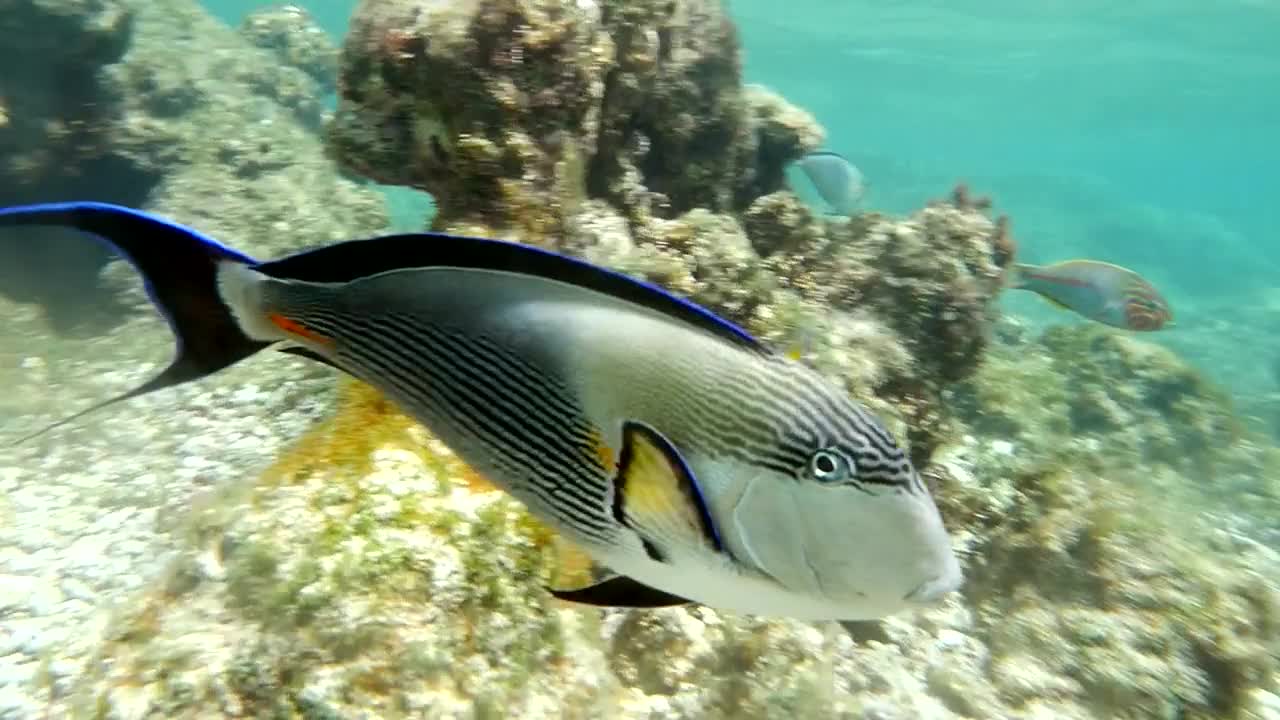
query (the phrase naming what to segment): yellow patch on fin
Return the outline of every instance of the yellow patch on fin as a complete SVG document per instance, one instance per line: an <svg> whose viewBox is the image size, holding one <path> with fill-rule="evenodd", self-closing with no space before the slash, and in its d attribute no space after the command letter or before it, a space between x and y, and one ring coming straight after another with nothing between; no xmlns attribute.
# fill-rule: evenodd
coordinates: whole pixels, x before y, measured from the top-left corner
<svg viewBox="0 0 1280 720"><path fill-rule="evenodd" d="M268 313L267 319L278 328L286 333L325 345L333 344L333 339L308 328L305 324L279 313Z"/></svg>
<svg viewBox="0 0 1280 720"><path fill-rule="evenodd" d="M715 552L721 552L723 548L709 512L691 471L675 447L654 429L637 422L626 422L623 428L623 447L615 480L614 516L640 533L646 542L651 555L662 555L650 544L673 539L686 545L705 547Z"/></svg>

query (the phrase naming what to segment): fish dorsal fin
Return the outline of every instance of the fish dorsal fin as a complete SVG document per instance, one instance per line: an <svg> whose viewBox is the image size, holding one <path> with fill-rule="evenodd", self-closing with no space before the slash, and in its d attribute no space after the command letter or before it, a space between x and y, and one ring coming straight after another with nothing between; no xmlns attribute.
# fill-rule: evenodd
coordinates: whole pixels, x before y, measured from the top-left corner
<svg viewBox="0 0 1280 720"><path fill-rule="evenodd" d="M847 158L836 152L828 150L816 150L805 154L801 159L818 158L829 158L838 160L848 162Z"/></svg>
<svg viewBox="0 0 1280 720"><path fill-rule="evenodd" d="M669 607L690 604L689 600L648 586L625 576L617 575L586 587L570 590L559 590L547 588L548 592L559 600L601 607L613 607L647 609Z"/></svg>
<svg viewBox="0 0 1280 720"><path fill-rule="evenodd" d="M630 302L710 333L738 346L766 354L771 352L745 330L696 304L674 295L655 285L581 260L530 245L499 240L433 233L414 233L382 236L333 244L258 265L257 270L273 277L314 282L341 283L396 270L436 268L452 268L506 272L561 282Z"/></svg>
<svg viewBox="0 0 1280 720"><path fill-rule="evenodd" d="M686 547L698 547L714 553L722 553L724 548L711 516L691 471L674 446L658 432L645 424L629 421L623 425L623 439L614 484L613 515L621 524L636 531L645 543L646 549L654 560L665 561L662 544L670 542Z"/></svg>
<svg viewBox="0 0 1280 720"><path fill-rule="evenodd" d="M1125 274L1136 274L1133 270L1116 264L1104 261L1081 258L1075 258L1057 262L1044 267L1049 269L1061 267L1080 266L1092 266L1096 268L1105 268L1110 270L1119 271Z"/></svg>

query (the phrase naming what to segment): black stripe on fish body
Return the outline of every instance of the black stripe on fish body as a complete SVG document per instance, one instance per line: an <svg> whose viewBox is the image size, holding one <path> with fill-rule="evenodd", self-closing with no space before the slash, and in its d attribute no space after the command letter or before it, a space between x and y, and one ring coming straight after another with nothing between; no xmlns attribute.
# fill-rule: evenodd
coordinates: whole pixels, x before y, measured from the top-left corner
<svg viewBox="0 0 1280 720"><path fill-rule="evenodd" d="M587 467L583 461L590 458L580 443L581 433L571 432L581 420L548 413L530 417L527 409L515 401L523 383L521 378L505 373L501 368L485 368L481 356L466 351L456 339L440 332L433 339L440 349L456 352L459 362L442 364L442 382L460 391L452 404L456 414L474 418L483 430L477 437L491 453L509 456L527 468L533 489L552 505L568 510L575 525L590 525L602 531L608 528L601 520L606 502L606 487L601 469ZM495 377L503 377L507 382L492 382Z"/></svg>
<svg viewBox="0 0 1280 720"><path fill-rule="evenodd" d="M555 524L571 528L579 534L600 543L611 543L616 529L612 523L602 521L598 502L581 502L579 493L563 493L560 473L545 470L538 459L502 441L512 436L513 430L503 426L501 418L488 417L447 381L430 373L411 374L394 366L400 361L373 354L361 358L359 352L353 352L351 362L366 367L365 372L391 396L400 398L407 411L444 439L466 463L484 470L486 475L525 502L537 508ZM416 375L424 376L426 386L417 385Z"/></svg>
<svg viewBox="0 0 1280 720"><path fill-rule="evenodd" d="M607 503L607 487L605 469L599 462L599 455L591 440L599 437L587 423L580 411L572 414L558 414L545 406L538 408L536 399L516 397L526 388L536 388L546 397L564 397L568 391L544 377L530 373L521 378L515 368L518 363L504 364L510 357L503 354L488 355L496 366L484 368L486 356L480 353L468 353L461 348L467 343L460 342L453 348L459 351L458 358L471 357L476 364L456 363L459 370L455 377L478 393L483 392L481 383L494 375L503 374L511 381L498 388L496 401L492 395L480 399L491 403L497 414L514 422L515 428L509 440L523 439L532 462L543 469L541 486L549 488L551 495L590 509L595 517L602 517ZM449 339L446 335L440 339L442 347L448 347Z"/></svg>
<svg viewBox="0 0 1280 720"><path fill-rule="evenodd" d="M735 370L712 371L696 366L688 372L673 372L672 377L691 377L667 393L673 397L671 417L680 419L680 439L703 454L720 457L730 457L746 462L766 461L771 458L789 473L804 465L812 449L798 449L786 439L795 435L780 408L795 405L795 398L774 388L763 392L759 386L771 384L774 378L766 366L763 374L743 377Z"/></svg>
<svg viewBox="0 0 1280 720"><path fill-rule="evenodd" d="M413 338L421 333L423 341L417 345L410 342L407 350L392 343L375 352L367 346L382 347L377 343L349 343L350 347L340 350L346 363L361 368L371 383L385 388L389 395L402 399L408 411L433 429L440 430L440 423L448 424L508 463L497 476L511 480L528 475L530 468L542 478L529 487L549 506L569 505L578 512L572 517L605 530L597 521L604 514L604 489L593 497L582 491L593 483L603 488L604 479L576 477L575 482L563 482L565 477L579 476L581 466L554 465L549 471L544 468L548 459L563 459L566 446L543 436L538 427L528 427L517 420L524 414L507 403L492 401L493 393L476 389L477 377L459 379L457 365L430 361L434 358L468 354L452 349L448 335L418 324L391 325L388 317L374 321L345 318L331 325L333 334L369 337ZM518 396L521 383L512 381L515 373L479 375L479 382L506 377L505 397ZM580 419L565 419L560 422L571 423L570 441L576 438L580 449L587 434ZM511 441L520 439L523 433L525 441L541 439L545 444L530 453L526 445L514 445Z"/></svg>
<svg viewBox="0 0 1280 720"><path fill-rule="evenodd" d="M688 422L683 424L679 439L702 454L728 458L798 478L804 472L814 452L835 447L857 464L858 471L851 482L911 489L916 488L906 455L870 413L839 396L840 391L811 370L770 358L759 367L759 374L746 376L722 372L715 380L681 389Z"/></svg>
<svg viewBox="0 0 1280 720"><path fill-rule="evenodd" d="M765 355L772 353L743 329L694 303L671 294L657 286L574 258L520 243L434 233L416 233L384 236L338 243L257 265L255 269L272 277L322 283L342 283L396 270L443 268L504 272L560 282L603 294L647 308L709 333L738 347Z"/></svg>
<svg viewBox="0 0 1280 720"><path fill-rule="evenodd" d="M603 467L591 464L593 431L565 386L533 364L494 343L456 331L445 330L412 317L389 314L373 317L339 314L318 303L299 302L301 310L291 315L321 334L335 338L339 362L402 403L411 414L444 438L460 438L453 448L466 463L497 469L489 475L527 502L532 499L562 525L567 525L598 542L609 543L617 527L608 518L608 477ZM485 453L484 464L476 463L478 452Z"/></svg>
<svg viewBox="0 0 1280 720"><path fill-rule="evenodd" d="M613 516L619 524L635 532L648 556L658 562L667 562L670 552L660 544L662 540L683 542L704 548L715 554L728 554L693 473L677 449L660 433L646 424L625 420L622 430L623 441L615 475L611 508ZM661 530L674 532L674 536L654 537Z"/></svg>

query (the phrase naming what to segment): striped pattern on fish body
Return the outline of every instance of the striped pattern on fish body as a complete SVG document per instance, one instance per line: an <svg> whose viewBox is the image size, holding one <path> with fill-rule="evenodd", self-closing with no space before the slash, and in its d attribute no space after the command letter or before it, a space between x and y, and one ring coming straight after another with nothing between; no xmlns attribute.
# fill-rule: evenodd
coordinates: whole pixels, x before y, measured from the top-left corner
<svg viewBox="0 0 1280 720"><path fill-rule="evenodd" d="M611 567L670 591L675 583L652 582L652 573L708 572L723 585L704 589L703 597L747 588L795 609L797 605L759 565L803 558L774 558L729 526L720 529L726 552L710 556L700 543L659 543L621 527L613 513L613 462L622 448L621 427L629 419L660 429L688 461L713 518L731 518L742 493L741 468L759 465L793 477L808 467L814 451L843 444L841 449L858 462L867 491L927 494L904 454L878 422L810 369L775 355L728 343L702 330L574 286L505 273L450 269L395 271L334 286L268 279L259 282L261 315L289 318L295 337L386 393L429 427L466 462L504 488ZM734 603L735 597L717 597L719 607ZM743 580L741 587L724 583L730 575ZM254 330L267 336L273 330L262 325Z"/></svg>
<svg viewBox="0 0 1280 720"><path fill-rule="evenodd" d="M1089 319L1119 328L1140 331L1157 331L1173 322L1172 312L1166 300L1151 284L1135 272L1119 266L1092 260L1072 260L1045 266L1015 265L1010 287L1036 292L1058 306L1075 312Z"/></svg>
<svg viewBox="0 0 1280 720"><path fill-rule="evenodd" d="M260 263L185 228L126 208L84 202L0 210L0 224L65 224L101 235L120 248L146 278L151 296L180 340L176 360L155 379L111 402L205 376L269 346L326 363L378 387L452 448L466 464L528 505L531 512L575 541L617 577L572 594L576 601L648 607L690 601L739 612L813 619L871 620L913 606L932 603L960 585L961 572L935 504L902 450L879 422L842 390L805 366L770 352L739 328L652 286L537 248L481 239L419 234L345 242Z"/></svg>

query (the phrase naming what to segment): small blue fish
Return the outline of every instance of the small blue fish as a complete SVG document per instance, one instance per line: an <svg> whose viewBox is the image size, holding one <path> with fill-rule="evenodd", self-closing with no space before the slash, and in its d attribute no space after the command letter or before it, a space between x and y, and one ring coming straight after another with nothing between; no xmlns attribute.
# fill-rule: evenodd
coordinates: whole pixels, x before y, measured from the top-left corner
<svg viewBox="0 0 1280 720"><path fill-rule="evenodd" d="M963 577L935 503L906 454L877 418L817 372L766 348L737 326L654 286L578 260L522 244L428 233L393 235L333 244L262 263L185 227L129 208L96 203L63 203L0 209L0 226L66 226L97 235L116 248L137 268L177 339L176 357L165 370L144 385L95 407L205 377L268 348L299 355L347 372L378 389L442 440L472 469L524 503L532 513L584 550L613 574L586 588L551 591L558 598L595 605L650 607L696 602L741 613L819 620L870 620L937 600L957 588Z"/></svg>
<svg viewBox="0 0 1280 720"><path fill-rule="evenodd" d="M810 152L796 163L812 183L823 200L837 213L849 216L857 214L865 191L865 183L862 173L844 157L836 153L827 151Z"/></svg>

